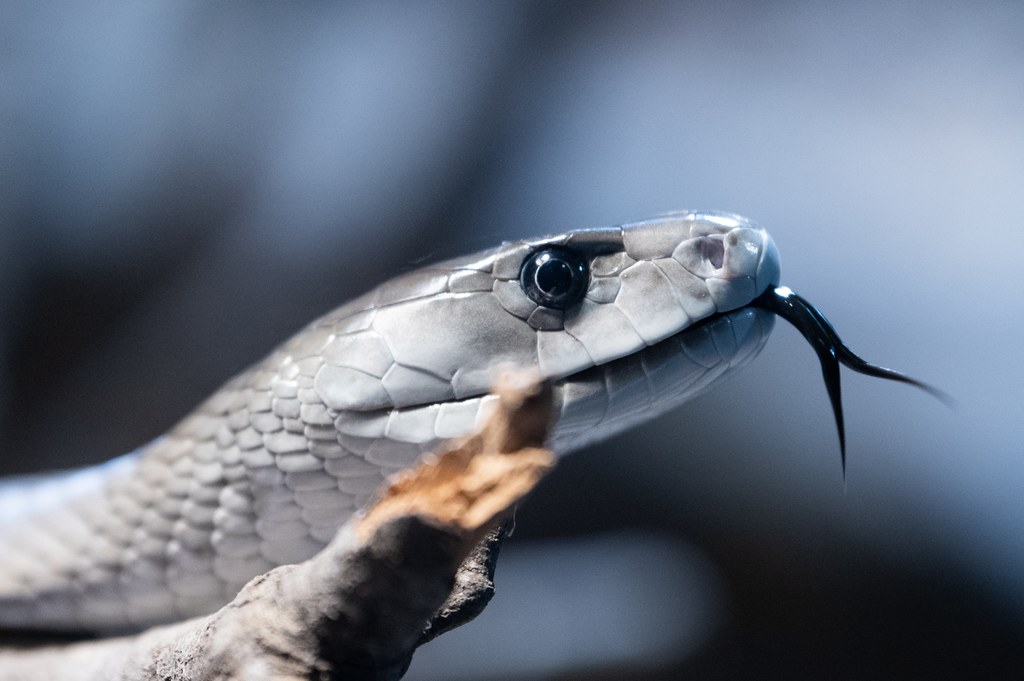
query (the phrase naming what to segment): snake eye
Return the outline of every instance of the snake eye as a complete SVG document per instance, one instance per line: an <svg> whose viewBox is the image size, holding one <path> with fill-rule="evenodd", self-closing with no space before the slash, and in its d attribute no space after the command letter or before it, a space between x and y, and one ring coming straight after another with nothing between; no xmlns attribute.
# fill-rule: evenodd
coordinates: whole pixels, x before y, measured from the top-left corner
<svg viewBox="0 0 1024 681"><path fill-rule="evenodd" d="M523 290L530 299L539 305L562 310L566 309L582 298L588 288L589 280L589 272L587 263L582 257L568 250L553 248L548 248L532 253L523 263L520 274L520 283Z"/></svg>

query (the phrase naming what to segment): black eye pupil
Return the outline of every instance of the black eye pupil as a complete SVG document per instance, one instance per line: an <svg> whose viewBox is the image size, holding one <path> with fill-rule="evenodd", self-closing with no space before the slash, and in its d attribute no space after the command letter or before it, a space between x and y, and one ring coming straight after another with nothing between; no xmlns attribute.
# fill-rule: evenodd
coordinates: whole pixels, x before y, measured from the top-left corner
<svg viewBox="0 0 1024 681"><path fill-rule="evenodd" d="M573 272L568 264L560 260L549 260L539 266L535 275L535 282L541 291L549 295L556 295L566 292L572 287L573 279Z"/></svg>
<svg viewBox="0 0 1024 681"><path fill-rule="evenodd" d="M572 251L555 248L547 248L535 252L524 260L520 275L520 283L527 296L536 304L557 309L566 309L582 298L589 286L589 272L586 260Z"/></svg>

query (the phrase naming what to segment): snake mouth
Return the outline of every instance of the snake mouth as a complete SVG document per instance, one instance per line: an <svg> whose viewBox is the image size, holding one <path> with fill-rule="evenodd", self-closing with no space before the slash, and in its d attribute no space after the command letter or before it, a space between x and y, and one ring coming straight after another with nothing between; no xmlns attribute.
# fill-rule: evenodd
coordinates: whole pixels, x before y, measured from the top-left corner
<svg viewBox="0 0 1024 681"><path fill-rule="evenodd" d="M856 372L879 378L907 383L927 392L948 405L952 404L951 398L941 390L894 370L871 364L852 352L843 342L827 318L807 300L785 287L771 286L749 305L766 310L784 319L795 327L813 348L818 357L835 420L840 446L841 461L844 478L846 470L845 430L842 403L840 376L840 363Z"/></svg>
<svg viewBox="0 0 1024 681"><path fill-rule="evenodd" d="M593 365L578 372L553 380L557 418L549 446L560 454L574 451L645 423L707 391L754 359L764 347L774 325L775 314L748 305L736 309L711 315L656 343L605 363Z"/></svg>

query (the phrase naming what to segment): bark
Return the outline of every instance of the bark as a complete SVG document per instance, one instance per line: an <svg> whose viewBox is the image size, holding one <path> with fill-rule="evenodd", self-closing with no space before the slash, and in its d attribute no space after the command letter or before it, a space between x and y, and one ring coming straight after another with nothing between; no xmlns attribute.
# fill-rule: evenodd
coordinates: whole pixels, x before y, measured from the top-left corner
<svg viewBox="0 0 1024 681"><path fill-rule="evenodd" d="M505 531L496 526L553 465L553 453L541 447L551 419L551 387L521 374L507 377L496 389L499 407L481 431L438 456L428 456L415 468L396 477L365 514L351 519L320 554L305 563L277 568L249 582L232 602L212 615L149 630L136 636L65 644L10 645L0 649L0 681L43 679L198 680L399 679L404 673L417 646L477 616L493 593L493 569Z"/></svg>

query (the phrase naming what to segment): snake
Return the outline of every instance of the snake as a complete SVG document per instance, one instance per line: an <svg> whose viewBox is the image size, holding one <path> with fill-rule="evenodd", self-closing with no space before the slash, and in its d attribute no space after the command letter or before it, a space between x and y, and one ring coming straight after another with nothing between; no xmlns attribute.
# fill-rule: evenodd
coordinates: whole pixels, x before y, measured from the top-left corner
<svg viewBox="0 0 1024 681"><path fill-rule="evenodd" d="M13 478L0 484L0 629L116 633L207 613L230 601L249 580L280 565L302 562L320 551L348 519L368 505L386 480L444 442L473 432L493 409L496 398L488 392L497 370L520 367L539 372L554 388L554 424L547 445L560 456L638 426L689 401L751 361L764 347L777 315L796 325L818 353L836 417L845 471L845 445L839 387L839 362L865 373L931 388L896 372L867 363L848 350L816 308L780 284L780 252L764 227L738 215L709 211L686 211L613 227L580 229L540 238L506 242L491 249L403 273L312 322L256 364L230 380L162 436L128 454L94 467Z"/></svg>

